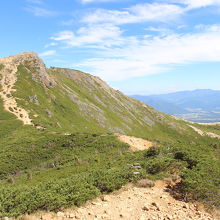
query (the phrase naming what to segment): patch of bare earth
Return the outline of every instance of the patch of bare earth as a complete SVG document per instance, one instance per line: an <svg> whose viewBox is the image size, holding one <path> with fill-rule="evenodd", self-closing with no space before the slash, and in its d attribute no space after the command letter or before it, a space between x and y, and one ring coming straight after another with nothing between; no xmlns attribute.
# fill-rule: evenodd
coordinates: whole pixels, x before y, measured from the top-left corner
<svg viewBox="0 0 220 220"><path fill-rule="evenodd" d="M115 134L121 142L123 142L129 145L130 145L130 150L134 152L148 149L154 145L153 142L140 138L138 138L130 136L123 135L119 134Z"/></svg>
<svg viewBox="0 0 220 220"><path fill-rule="evenodd" d="M18 64L14 61L14 57L9 57L5 58L0 58L0 64L3 64L4 68L0 71L1 76L0 85L0 97L3 101L3 105L6 111L10 112L13 114L26 125L31 125L33 124L29 116L28 112L24 109L20 107L18 107L15 96L14 98L13 95L14 91L15 92L14 86L17 80L17 70Z"/></svg>
<svg viewBox="0 0 220 220"><path fill-rule="evenodd" d="M166 181L156 181L154 186L150 188L148 184L129 184L118 191L111 194L102 196L99 198L88 202L80 208L70 209L56 213L39 213L33 216L24 216L19 220L35 220L39 219L46 220L66 220L70 219L91 220L101 219L112 220L118 220L122 219L129 220L214 220L218 220L201 207L192 203L188 203L176 200L166 191Z"/></svg>

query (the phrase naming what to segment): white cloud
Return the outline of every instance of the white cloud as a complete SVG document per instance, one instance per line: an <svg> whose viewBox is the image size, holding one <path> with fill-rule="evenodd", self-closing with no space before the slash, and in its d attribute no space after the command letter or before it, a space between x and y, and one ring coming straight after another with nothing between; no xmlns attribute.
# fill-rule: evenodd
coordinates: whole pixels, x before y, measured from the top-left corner
<svg viewBox="0 0 220 220"><path fill-rule="evenodd" d="M86 15L82 20L83 22L88 23L110 23L119 25L121 24L136 23L153 21L160 22L165 22L172 21L187 12L193 9L210 6L220 6L220 0L158 0L157 2L151 3L138 4L123 10L114 10L98 9Z"/></svg>
<svg viewBox="0 0 220 220"><path fill-rule="evenodd" d="M143 59L136 59L134 56L132 60L132 58L128 56L127 57L115 58L106 58L90 59L84 62L78 64L73 64L73 68L86 68L84 67L91 69L93 74L99 76L103 79L107 81L118 81L128 79L134 77L157 73L162 71L166 69L147 62L142 60Z"/></svg>
<svg viewBox="0 0 220 220"><path fill-rule="evenodd" d="M44 46L45 48L57 46L58 44L56 42L52 42L48 44L47 44Z"/></svg>
<svg viewBox="0 0 220 220"><path fill-rule="evenodd" d="M65 46L70 47L89 46L94 47L110 47L114 45L120 45L123 39L122 39L121 35L122 31L121 32L120 28L110 24L107 24L103 25L91 25L87 27L82 27L75 32L71 31L63 31L56 34L55 36L51 37L52 40L63 43Z"/></svg>
<svg viewBox="0 0 220 220"><path fill-rule="evenodd" d="M164 23L170 21L174 21L181 16L193 9L216 5L220 5L220 0L157 0L153 3L138 4L123 10L112 10L98 9L84 16L81 21L86 25L75 31L70 30L62 31L51 37L54 43L58 43L66 48L77 47L80 49L91 48L96 48L95 53L92 54L93 58L85 60L80 63L73 64L74 68L78 67L97 75L106 80L111 81L123 80L134 77L158 73L168 70L174 65L178 65L187 64L195 62L211 62L215 61L220 62L220 46L219 42L220 36L220 25L201 25L197 26L193 33L176 34L174 30L166 29ZM153 27L155 26L146 27L145 30L155 32L151 35L133 36L124 36L124 32L119 26L123 24L147 22L156 22L160 22L161 26ZM185 28L185 24L175 28L179 30ZM81 0L85 2L95 2L95 0Z"/></svg>
<svg viewBox="0 0 220 220"><path fill-rule="evenodd" d="M35 7L31 6L30 7L26 7L25 10L31 13L35 16L40 17L53 17L57 15L58 14L57 12L48 10L44 8L39 7Z"/></svg>
<svg viewBox="0 0 220 220"><path fill-rule="evenodd" d="M220 46L219 42L220 36L220 25L218 29L216 26L211 27L204 32L188 34L174 34L165 36L148 38L144 38L141 40L132 41L122 48L110 48L105 51L104 57L96 59L90 59L80 63L81 64L74 64L75 67L79 67L85 69L89 69L92 73L101 77L106 80L111 81L123 80L134 77L158 73L173 67L173 65L186 64L197 62L213 62L215 61L220 62Z"/></svg>
<svg viewBox="0 0 220 220"><path fill-rule="evenodd" d="M210 25L198 24L200 25L196 25L195 28L198 30L206 31L206 32L210 31L211 32L215 32L220 31L220 25L216 24Z"/></svg>
<svg viewBox="0 0 220 220"><path fill-rule="evenodd" d="M40 57L46 57L51 56L56 54L56 50L49 50L45 51L39 54Z"/></svg>
<svg viewBox="0 0 220 220"><path fill-rule="evenodd" d="M220 5L220 0L167 0L170 2L174 3L178 3L186 5L188 10L198 8L210 6L213 6Z"/></svg>
<svg viewBox="0 0 220 220"><path fill-rule="evenodd" d="M82 19L83 22L90 23L105 23L120 24L133 23L151 21L156 21L165 22L173 19L184 13L184 8L176 5L174 4L164 4L154 3L150 4L146 3L147 4L138 4L129 8L125 10L117 11L119 10L113 10L97 9L96 11L89 14Z"/></svg>
<svg viewBox="0 0 220 220"><path fill-rule="evenodd" d="M174 31L170 29L161 27L155 27L151 26L144 29L147 31L154 32L155 33L159 33L161 35L165 35L163 36L170 34L172 34Z"/></svg>

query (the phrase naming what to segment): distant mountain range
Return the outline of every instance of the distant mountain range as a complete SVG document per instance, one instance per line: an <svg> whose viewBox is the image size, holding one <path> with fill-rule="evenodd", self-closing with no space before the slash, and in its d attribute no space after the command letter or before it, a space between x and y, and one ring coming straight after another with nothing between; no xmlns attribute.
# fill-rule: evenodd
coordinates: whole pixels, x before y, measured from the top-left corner
<svg viewBox="0 0 220 220"><path fill-rule="evenodd" d="M220 91L216 90L206 89L198 89L200 90L188 91L184 91L166 94L142 96L143 95L133 95L132 97L141 101L148 105L153 107L162 112L176 116L190 121L207 123L208 122L220 122Z"/></svg>

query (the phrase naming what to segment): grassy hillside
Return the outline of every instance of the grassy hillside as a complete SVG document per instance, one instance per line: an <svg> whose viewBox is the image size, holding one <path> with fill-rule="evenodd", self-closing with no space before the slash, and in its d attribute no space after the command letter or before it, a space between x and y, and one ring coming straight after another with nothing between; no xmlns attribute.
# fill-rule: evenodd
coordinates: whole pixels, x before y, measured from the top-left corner
<svg viewBox="0 0 220 220"><path fill-rule="evenodd" d="M76 205L80 205L89 199L93 198L102 193L107 193L119 188L128 182L145 177L154 179L168 177L176 178L180 176L182 180L179 187L182 195L205 202L209 206L220 207L219 193L220 185L220 140L200 136L183 121L177 120L168 115L163 114L140 102L125 96L121 93L110 88L98 78L78 71L58 68L42 69L41 61L34 55L29 59L18 63L17 80L15 86L16 90L13 94L19 106L27 110L34 124L41 129L29 125L25 125L12 114L4 110L3 103L0 98L0 217L9 216L17 216L24 213L30 213L40 210L49 210L56 211L61 208ZM111 133L116 132L123 133L155 141L155 147L148 150L134 153L130 151L128 146L122 143ZM132 165L137 163L141 165L142 169L136 169ZM3 65L0 73L5 70Z"/></svg>
<svg viewBox="0 0 220 220"><path fill-rule="evenodd" d="M19 65L17 75L17 81L15 85L16 92L12 95L18 98L18 104L29 111L30 116L35 124L45 128L50 131L65 132L91 132L96 133L117 132L124 133L141 137L147 137L156 138L155 132L161 132L160 136L166 135L169 129L176 133L181 133L184 129L188 129L181 122L174 120L169 116L158 112L152 108L134 99L127 97L120 92L112 89L106 84L98 78L82 72L68 69L62 69L56 68L46 69L47 73L52 85L48 86L36 79L41 74L38 69L26 62ZM33 62L39 62L36 57Z"/></svg>

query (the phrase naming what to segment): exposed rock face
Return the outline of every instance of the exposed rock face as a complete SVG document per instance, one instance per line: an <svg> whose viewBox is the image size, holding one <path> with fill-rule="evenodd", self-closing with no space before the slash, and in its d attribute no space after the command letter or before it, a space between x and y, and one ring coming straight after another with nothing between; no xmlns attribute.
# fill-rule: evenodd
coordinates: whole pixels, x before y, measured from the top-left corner
<svg viewBox="0 0 220 220"><path fill-rule="evenodd" d="M0 97L2 98L4 107L6 111L8 111L15 115L15 116L25 124L30 125L32 125L32 122L27 111L17 105L16 98L13 97L13 92L15 92L14 85L16 83L17 79L17 68L20 63L20 59L24 58L23 57L23 56L15 56L11 57L3 58L0 59L0 63L3 67L0 72L1 73L1 77L0 86L1 84Z"/></svg>
<svg viewBox="0 0 220 220"><path fill-rule="evenodd" d="M31 68L30 72L32 70L33 70L32 75L33 80L40 82L45 85L48 86L53 86L55 83L53 79L51 79L47 73L47 70L45 65L43 61L39 58L37 54L33 52L27 52L13 56L10 57L16 65L22 64L26 66L30 66Z"/></svg>
<svg viewBox="0 0 220 220"><path fill-rule="evenodd" d="M32 67L30 68L35 71L32 72L32 76L35 81L38 81L42 83L47 86L51 86L55 84L54 80L50 78L48 74L47 75L47 70L45 65L44 63L38 56L35 52L25 52L20 54L4 58L0 58L0 63L4 64L4 62L10 63L18 67L21 64L25 65L27 68L27 66Z"/></svg>
<svg viewBox="0 0 220 220"><path fill-rule="evenodd" d="M2 66L2 68L0 72L1 76L0 85L1 85L0 96L2 98L5 110L9 111L13 114L26 125L33 125L32 121L29 116L29 113L25 109L18 106L15 97L13 97L13 92L15 92L14 86L17 80L17 75L18 67L21 63L22 65L29 66L36 71L32 74L33 79L40 82L46 86L51 86L55 83L50 78L46 71L46 68L42 60L38 57L36 53L32 52L27 52L17 55L4 58L0 58L0 63Z"/></svg>
<svg viewBox="0 0 220 220"><path fill-rule="evenodd" d="M38 100L37 95L32 95L34 96L29 96L29 100L37 105L39 105L40 104Z"/></svg>

